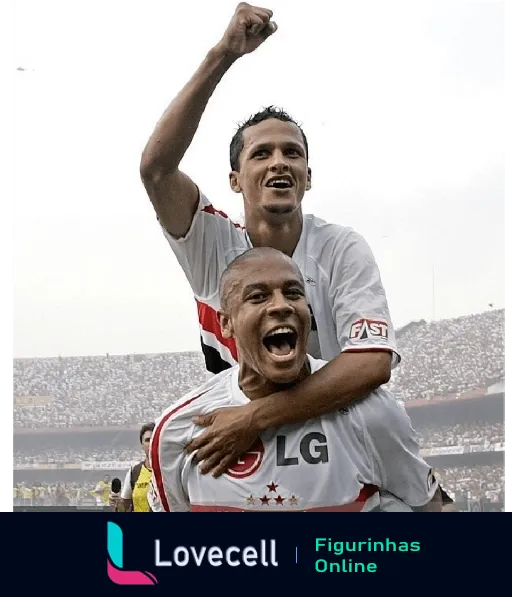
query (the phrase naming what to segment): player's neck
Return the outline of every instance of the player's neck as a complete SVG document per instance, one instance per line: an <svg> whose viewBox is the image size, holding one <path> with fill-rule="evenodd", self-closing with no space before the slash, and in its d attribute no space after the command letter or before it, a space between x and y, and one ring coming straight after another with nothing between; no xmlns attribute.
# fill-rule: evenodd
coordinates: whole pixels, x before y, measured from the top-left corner
<svg viewBox="0 0 512 597"><path fill-rule="evenodd" d="M308 360L306 360L297 379L290 383L286 384L281 384L275 383L263 377L258 373L245 364L241 358L239 365L239 377L238 382L240 388L247 398L254 400L268 396L272 394L292 388L311 374Z"/></svg>
<svg viewBox="0 0 512 597"><path fill-rule="evenodd" d="M281 251L291 257L298 243L302 231L303 219L301 210L297 209L294 213L287 217L285 215L277 216L270 216L266 219L262 219L260 214L251 214L246 212L246 219L245 226L252 245L254 247L270 247Z"/></svg>

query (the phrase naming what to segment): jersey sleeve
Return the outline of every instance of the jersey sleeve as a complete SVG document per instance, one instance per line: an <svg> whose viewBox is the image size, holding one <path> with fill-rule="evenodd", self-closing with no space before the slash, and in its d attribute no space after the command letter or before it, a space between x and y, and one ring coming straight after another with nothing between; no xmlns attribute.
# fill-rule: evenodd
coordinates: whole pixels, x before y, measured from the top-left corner
<svg viewBox="0 0 512 597"><path fill-rule="evenodd" d="M151 513L152 512L162 512L164 511L156 489L156 486L154 480L154 476L152 475L148 489L147 498Z"/></svg>
<svg viewBox="0 0 512 597"><path fill-rule="evenodd" d="M152 477L148 495L148 502L153 512L190 512L190 504L188 496L182 482L182 474L186 459L184 448L188 441L186 433L187 429L180 421L173 421L172 414L163 415L157 422L151 439L149 452L152 472Z"/></svg>
<svg viewBox="0 0 512 597"><path fill-rule="evenodd" d="M365 239L352 229L345 238L334 247L336 253L331 274L330 297L333 308L333 316L336 323L338 341L341 351L359 351L386 350L392 353L392 368L401 361L396 345L394 328L391 319L387 299L381 279L380 272L371 249Z"/></svg>
<svg viewBox="0 0 512 597"><path fill-rule="evenodd" d="M403 406L388 392L379 390L362 401L356 407L363 417L366 444L369 448L369 455L373 465L376 485L383 490L392 494L413 508L426 505L433 498L438 486L431 468L420 455L419 439Z"/></svg>
<svg viewBox="0 0 512 597"><path fill-rule="evenodd" d="M163 233L182 268L195 295L199 297L209 297L217 292L221 275L227 265L226 260L226 253L230 248L233 236L237 234L237 225L224 213L215 209L204 194L200 191L199 202L189 230L185 236L180 238L174 237L162 226Z"/></svg>
<svg viewBox="0 0 512 597"><path fill-rule="evenodd" d="M129 468L127 472L124 479L121 491L121 498L124 499L128 500L132 499L131 475L131 470L133 469Z"/></svg>

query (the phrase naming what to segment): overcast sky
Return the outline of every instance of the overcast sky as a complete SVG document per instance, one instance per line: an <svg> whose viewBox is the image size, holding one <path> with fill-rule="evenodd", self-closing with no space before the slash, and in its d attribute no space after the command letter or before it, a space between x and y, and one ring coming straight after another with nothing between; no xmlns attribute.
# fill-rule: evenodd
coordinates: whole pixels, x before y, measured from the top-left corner
<svg viewBox="0 0 512 597"><path fill-rule="evenodd" d="M238 61L218 87L182 166L216 206L238 219L242 209L241 198L230 191L228 148L237 123L267 104L281 105L301 122L309 141L314 186L304 199L304 211L356 229L366 237L378 260L396 328L412 320L451 317L485 310L490 302L502 308L504 300L504 20L502 3L364 2L317 2L312 5L289 0L277 0L263 6L272 9L280 30L257 51ZM78 2L17 0L16 64L27 70L16 72L15 237L15 357L199 350L199 334L193 295L157 224L137 171L141 152L158 118L224 31L237 2L99 1Z"/></svg>

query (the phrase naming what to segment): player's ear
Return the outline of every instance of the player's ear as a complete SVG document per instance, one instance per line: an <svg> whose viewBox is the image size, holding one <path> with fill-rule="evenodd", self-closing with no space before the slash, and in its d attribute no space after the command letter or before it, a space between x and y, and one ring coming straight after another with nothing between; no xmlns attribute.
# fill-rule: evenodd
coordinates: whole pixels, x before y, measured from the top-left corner
<svg viewBox="0 0 512 597"><path fill-rule="evenodd" d="M230 318L227 313L221 310L217 314L217 319L220 325L221 333L223 338L230 338L233 336L233 332Z"/></svg>
<svg viewBox="0 0 512 597"><path fill-rule="evenodd" d="M229 175L231 189L236 193L241 193L242 190L239 183L239 178L240 174L239 173L235 171L231 171Z"/></svg>
<svg viewBox="0 0 512 597"><path fill-rule="evenodd" d="M311 179L312 173L311 168L308 167L308 170L306 184L306 191L310 190L311 188Z"/></svg>

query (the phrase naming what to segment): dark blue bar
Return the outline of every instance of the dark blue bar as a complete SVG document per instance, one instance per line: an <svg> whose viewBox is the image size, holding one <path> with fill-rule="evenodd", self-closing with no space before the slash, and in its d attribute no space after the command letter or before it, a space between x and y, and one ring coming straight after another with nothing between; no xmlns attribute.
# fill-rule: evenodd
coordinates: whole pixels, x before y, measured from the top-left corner
<svg viewBox="0 0 512 597"><path fill-rule="evenodd" d="M102 594L106 591L143 591L149 595L161 590L174 595L178 587L186 597L219 591L224 595L285 595L303 596L309 592L377 590L384 594L426 595L479 594L477 587L508 586L506 559L510 550L507 541L507 518L483 514L479 516L413 516L393 515L373 517L333 513L320 516L265 516L235 517L220 513L191 516L183 514L152 516L80 512L67 514L45 513L2 515L3 538L10 558L4 574L16 580L16 592L26 594L50 589L55 594ZM157 578L156 586L118 586L107 575L107 527L110 520L122 530L122 563L114 545L110 556L112 575L118 581L131 571L149 572L144 578ZM171 566L155 567L155 541L160 539L160 561L171 561ZM241 561L239 566L229 566L226 561L228 547L239 547L241 551L231 550L229 558L232 562ZM189 565L179 566L174 558L186 558L188 553ZM194 563L194 555L201 557L201 547L205 547L201 566ZM265 541L265 566L261 561L261 540ZM257 562L254 566L244 565L242 549L252 548L246 551L246 562ZM213 562L222 562L217 568L208 564L208 552ZM315 571L315 561L320 569L332 567L332 572ZM275 540L275 556L272 560L272 540ZM174 555L174 549L180 546L186 547ZM220 549L207 552L214 545ZM316 550L316 539L322 539Z"/></svg>

